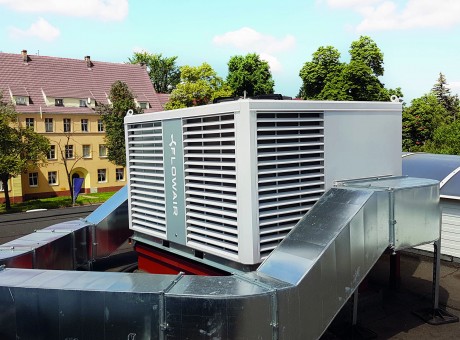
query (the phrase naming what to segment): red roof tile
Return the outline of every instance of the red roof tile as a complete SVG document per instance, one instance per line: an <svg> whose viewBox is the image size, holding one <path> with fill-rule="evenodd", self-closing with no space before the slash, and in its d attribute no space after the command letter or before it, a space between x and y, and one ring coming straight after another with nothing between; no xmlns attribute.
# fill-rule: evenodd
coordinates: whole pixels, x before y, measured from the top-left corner
<svg viewBox="0 0 460 340"><path fill-rule="evenodd" d="M92 67L88 68L85 60L29 55L28 62L24 63L22 54L0 53L0 91L3 91L3 99L9 99L10 88L14 95L29 95L29 105L16 107L17 111L26 113L39 112L41 107L42 113L51 112L90 112L92 108L78 108L46 106L44 95L54 98L91 98L100 103L108 103L107 96L113 83L118 80L126 82L135 97L142 98L142 101L148 101L152 110L163 111L159 96L155 91L145 68L137 64L126 64L91 61Z"/></svg>

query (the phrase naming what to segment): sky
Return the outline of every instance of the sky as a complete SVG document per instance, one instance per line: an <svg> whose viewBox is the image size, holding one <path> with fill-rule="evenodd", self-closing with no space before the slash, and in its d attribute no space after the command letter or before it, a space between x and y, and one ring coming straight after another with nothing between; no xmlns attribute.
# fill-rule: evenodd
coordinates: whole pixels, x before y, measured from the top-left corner
<svg viewBox="0 0 460 340"><path fill-rule="evenodd" d="M341 61L348 62L350 44L364 34L374 40L384 55L384 76L380 78L387 88L401 87L406 103L429 92L442 72L445 76L453 94L460 94L460 0L454 0L271 0L237 0L229 1L207 0L169 0L0 0L0 52L19 53L25 48L30 54L82 59L88 54L92 60L124 63L138 51L161 54L166 57L177 56L177 65L197 66L207 61L222 78L227 77L228 63L231 56L257 53L269 63L275 84L275 93L296 97L301 85L299 72L305 62L311 61L312 55L320 46L334 46L341 54Z"/></svg>

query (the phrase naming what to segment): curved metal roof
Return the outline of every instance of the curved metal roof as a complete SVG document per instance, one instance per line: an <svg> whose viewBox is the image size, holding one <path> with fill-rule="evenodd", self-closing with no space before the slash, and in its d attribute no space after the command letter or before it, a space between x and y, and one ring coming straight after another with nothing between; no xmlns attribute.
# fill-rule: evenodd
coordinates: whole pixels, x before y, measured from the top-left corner
<svg viewBox="0 0 460 340"><path fill-rule="evenodd" d="M403 153L402 157L402 173L407 176L434 179L440 181L440 194L442 198L456 199L460 200L460 156L454 155L433 154L425 153Z"/></svg>

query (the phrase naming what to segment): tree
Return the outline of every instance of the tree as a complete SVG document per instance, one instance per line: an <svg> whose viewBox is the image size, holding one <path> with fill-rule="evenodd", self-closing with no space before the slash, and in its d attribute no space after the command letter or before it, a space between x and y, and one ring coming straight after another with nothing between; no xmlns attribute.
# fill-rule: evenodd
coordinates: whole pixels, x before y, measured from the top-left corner
<svg viewBox="0 0 460 340"><path fill-rule="evenodd" d="M390 91L394 92L397 90L387 90L378 78L384 73L383 62L383 54L375 43L368 37L364 36L352 43L349 51L351 58L349 63L340 63L340 53L333 46L321 47L313 54L312 62L306 62L302 68L299 74L302 80L302 85L299 91L299 96L304 99L325 100L379 101L390 101Z"/></svg>
<svg viewBox="0 0 460 340"><path fill-rule="evenodd" d="M232 96L232 91L216 73L209 64L205 63L197 67L187 66L180 67L181 77L181 81L172 92L169 100L165 106L167 110L203 105L210 103L214 99L220 97Z"/></svg>
<svg viewBox="0 0 460 340"><path fill-rule="evenodd" d="M130 63L135 64L140 63L144 63L147 68L149 76L156 92L159 93L170 93L176 87L180 80L180 72L179 68L176 64L177 56L169 57L163 57L162 54L152 54L144 51L142 52L135 52L132 58L128 58Z"/></svg>
<svg viewBox="0 0 460 340"><path fill-rule="evenodd" d="M231 57L228 63L228 70L227 83L232 90L234 95L239 96L243 96L245 90L247 96L251 96L265 94L272 94L274 91L274 84L268 63L267 61L261 60L258 54L253 53L245 56L235 56Z"/></svg>
<svg viewBox="0 0 460 340"><path fill-rule="evenodd" d="M446 110L447 114L449 117L449 121L455 121L459 111L460 111L460 103L458 95L451 95L450 89L447 85L446 77L440 72L438 79L436 83L433 87L432 92L436 97L438 101Z"/></svg>
<svg viewBox="0 0 460 340"><path fill-rule="evenodd" d="M142 113L142 109L138 108L135 103L134 97L127 84L121 81L117 81L112 84L109 97L111 104L112 105L102 104L96 107L96 112L100 114L106 131L105 140L108 152L107 157L114 164L122 166L126 166L125 144L124 125L124 118L128 110L132 109L134 114Z"/></svg>
<svg viewBox="0 0 460 340"><path fill-rule="evenodd" d="M448 154L455 155L460 155L460 120L451 123L442 125L437 128L434 132L432 136L432 140L427 142L425 146L424 151L434 153Z"/></svg>
<svg viewBox="0 0 460 340"><path fill-rule="evenodd" d="M24 128L20 127L17 121L17 114L14 107L11 103L4 103L2 94L0 92L0 179L2 182L4 190L6 210L10 210L11 208L9 193L8 180L21 174L23 172L35 168L41 164L46 162L46 156L50 147L49 140L45 137L35 132L29 128Z"/></svg>
<svg viewBox="0 0 460 340"><path fill-rule="evenodd" d="M404 151L423 151L426 143L432 139L435 130L446 122L446 110L438 101L434 94L427 94L415 99L411 102L411 106L404 109L402 116L402 123L403 133L402 138Z"/></svg>
<svg viewBox="0 0 460 340"><path fill-rule="evenodd" d="M74 152L77 151L73 149L73 145L70 144L71 138L71 133L65 133L65 143L61 143L60 139L57 144L58 145L60 156L61 154L62 163L64 166L69 187L70 191L70 197L73 204L74 201L74 190L72 176L72 172L76 165L78 161L82 159L84 155L79 155Z"/></svg>
<svg viewBox="0 0 460 340"><path fill-rule="evenodd" d="M343 64L339 62L340 54L338 50L331 46L327 46L325 47L320 47L317 51L313 53L313 57L311 62L306 62L300 71L300 76L303 82L302 86L299 92L299 97L306 99L317 99L323 90L326 84L331 81L337 81L337 79L340 74Z"/></svg>

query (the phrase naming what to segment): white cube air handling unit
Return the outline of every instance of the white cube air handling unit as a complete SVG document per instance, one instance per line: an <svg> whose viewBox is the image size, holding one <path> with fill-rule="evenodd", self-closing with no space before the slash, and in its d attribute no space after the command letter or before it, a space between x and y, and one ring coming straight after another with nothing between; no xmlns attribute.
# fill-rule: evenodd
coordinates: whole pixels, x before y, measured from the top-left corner
<svg viewBox="0 0 460 340"><path fill-rule="evenodd" d="M338 180L401 174L401 104L389 102L330 102L283 100L254 100L248 99L177 110L129 116L125 118L129 196L130 228L135 232L136 240L165 240L169 243L247 265L261 263L322 195Z"/></svg>

